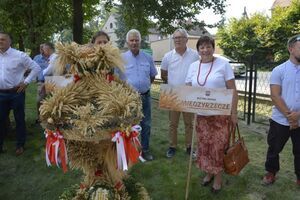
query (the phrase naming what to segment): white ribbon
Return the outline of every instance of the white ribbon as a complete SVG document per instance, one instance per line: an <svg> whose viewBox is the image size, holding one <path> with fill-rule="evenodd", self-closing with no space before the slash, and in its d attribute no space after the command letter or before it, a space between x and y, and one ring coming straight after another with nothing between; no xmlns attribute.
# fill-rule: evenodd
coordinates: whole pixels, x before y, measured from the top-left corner
<svg viewBox="0 0 300 200"><path fill-rule="evenodd" d="M131 131L135 131L139 133L141 132L142 128L140 125L135 125L131 127Z"/></svg>
<svg viewBox="0 0 300 200"><path fill-rule="evenodd" d="M48 151L49 153L48 146L46 146L45 150L46 149L45 153L46 155L45 154L46 160L46 162L48 167L52 165L51 164L49 159L49 155ZM47 132L45 130L44 132L46 139L48 136Z"/></svg>
<svg viewBox="0 0 300 200"><path fill-rule="evenodd" d="M124 171L128 170L128 166L126 157L124 143L123 138L121 134L121 132L117 132L112 139L113 142L116 142L117 150L117 159L118 169L122 169Z"/></svg>
<svg viewBox="0 0 300 200"><path fill-rule="evenodd" d="M143 128L139 125L135 125L131 127L131 131L134 131L140 133L142 129ZM133 136L133 141L135 146L141 146L140 142L138 138L138 136L134 137ZM142 162L146 162L146 161L142 156L140 152L139 160Z"/></svg>

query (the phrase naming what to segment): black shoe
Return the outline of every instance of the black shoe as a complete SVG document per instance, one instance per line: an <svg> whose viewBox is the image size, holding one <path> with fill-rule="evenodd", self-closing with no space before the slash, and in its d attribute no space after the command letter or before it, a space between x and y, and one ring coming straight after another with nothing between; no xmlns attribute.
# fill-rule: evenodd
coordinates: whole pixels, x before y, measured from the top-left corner
<svg viewBox="0 0 300 200"><path fill-rule="evenodd" d="M142 153L142 157L147 161L152 161L154 159L150 152L151 151L143 151Z"/></svg>
<svg viewBox="0 0 300 200"><path fill-rule="evenodd" d="M191 147L187 147L186 150L186 152L189 156L191 153ZM192 158L195 159L196 159L196 152L194 151L192 151Z"/></svg>
<svg viewBox="0 0 300 200"><path fill-rule="evenodd" d="M210 180L202 180L201 185L203 186L207 186L212 182L213 178L212 176Z"/></svg>
<svg viewBox="0 0 300 200"><path fill-rule="evenodd" d="M211 192L214 194L218 194L221 190L221 188L217 189L215 189L212 185L211 190Z"/></svg>
<svg viewBox="0 0 300 200"><path fill-rule="evenodd" d="M187 147L186 150L186 152L189 156L191 152L191 147Z"/></svg>
<svg viewBox="0 0 300 200"><path fill-rule="evenodd" d="M6 150L3 149L3 147L0 147L0 154L6 153Z"/></svg>
<svg viewBox="0 0 300 200"><path fill-rule="evenodd" d="M176 148L172 147L168 147L170 148L167 150L166 156L167 158L171 158L175 155L176 151Z"/></svg>

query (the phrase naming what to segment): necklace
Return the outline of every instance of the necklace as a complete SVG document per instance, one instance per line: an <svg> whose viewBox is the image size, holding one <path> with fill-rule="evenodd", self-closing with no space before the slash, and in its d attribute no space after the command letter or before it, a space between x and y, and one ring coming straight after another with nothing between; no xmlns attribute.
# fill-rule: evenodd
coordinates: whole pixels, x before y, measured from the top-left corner
<svg viewBox="0 0 300 200"><path fill-rule="evenodd" d="M214 62L214 58L213 58L210 68L205 78L203 83L200 83L199 79L201 68L202 60L200 61L199 68L198 72L197 81L200 86L204 86L206 83L207 79L211 72L213 65Z"/></svg>

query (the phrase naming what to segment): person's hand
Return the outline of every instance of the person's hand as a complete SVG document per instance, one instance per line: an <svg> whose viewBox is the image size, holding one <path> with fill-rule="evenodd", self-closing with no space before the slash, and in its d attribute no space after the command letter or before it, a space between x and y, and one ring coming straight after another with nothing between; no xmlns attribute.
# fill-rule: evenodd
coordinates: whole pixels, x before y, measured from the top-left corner
<svg viewBox="0 0 300 200"><path fill-rule="evenodd" d="M291 111L293 112L289 112L287 116L288 121L290 125L290 129L293 130L291 129L295 129L299 127L298 121L300 117L300 112L299 112Z"/></svg>
<svg viewBox="0 0 300 200"><path fill-rule="evenodd" d="M27 87L28 84L27 84L23 82L21 83L17 86L18 90L17 88L17 93L20 93L25 91Z"/></svg>
<svg viewBox="0 0 300 200"><path fill-rule="evenodd" d="M298 121L298 120L300 116L300 112L299 112L291 111L293 112L289 112L287 115L288 122L289 121Z"/></svg>

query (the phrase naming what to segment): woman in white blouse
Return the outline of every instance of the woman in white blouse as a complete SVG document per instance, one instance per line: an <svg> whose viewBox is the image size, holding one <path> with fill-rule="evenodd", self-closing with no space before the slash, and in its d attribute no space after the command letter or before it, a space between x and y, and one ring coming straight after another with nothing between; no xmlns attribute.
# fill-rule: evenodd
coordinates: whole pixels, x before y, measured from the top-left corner
<svg viewBox="0 0 300 200"><path fill-rule="evenodd" d="M196 86L196 87L234 89L234 91L231 116L224 116L220 115L212 116L208 116L198 115L197 117L196 128L198 145L197 146L198 150L197 159L197 166L207 174L202 181L202 186L207 186L212 181L214 181L211 190L215 193L220 191L222 186L223 160L224 151L228 144L229 126L237 124L237 106L238 98L236 90L234 75L233 71L228 61L227 61L221 57L214 57L213 55L215 47L214 39L207 36L203 36L198 41L196 46L201 59L191 64L185 81L187 85Z"/></svg>

